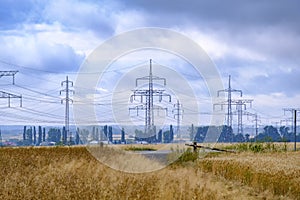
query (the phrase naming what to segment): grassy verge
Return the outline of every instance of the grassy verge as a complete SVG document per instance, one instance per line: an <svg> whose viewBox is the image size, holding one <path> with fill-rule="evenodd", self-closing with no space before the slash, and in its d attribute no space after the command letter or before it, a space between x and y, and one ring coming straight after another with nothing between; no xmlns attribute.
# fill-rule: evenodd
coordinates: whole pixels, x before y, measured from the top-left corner
<svg viewBox="0 0 300 200"><path fill-rule="evenodd" d="M252 152L256 153L265 152L284 152L291 151L292 147L293 144L285 142L280 143L266 142L252 142L250 143L245 143L227 144L220 144L219 146L224 149L230 150L234 150L240 152Z"/></svg>

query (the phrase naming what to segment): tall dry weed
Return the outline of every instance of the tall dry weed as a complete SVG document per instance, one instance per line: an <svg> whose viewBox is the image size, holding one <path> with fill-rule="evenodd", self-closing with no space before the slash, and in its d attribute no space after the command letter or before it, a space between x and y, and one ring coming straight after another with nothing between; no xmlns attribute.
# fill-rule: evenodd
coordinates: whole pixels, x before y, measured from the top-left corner
<svg viewBox="0 0 300 200"><path fill-rule="evenodd" d="M250 153L230 154L204 159L199 161L198 165L203 171L210 172L218 176L224 177L225 179L230 180L238 181L244 184L255 188L260 192L268 190L275 195L288 196L294 199L300 199L300 152L278 152L276 153Z"/></svg>

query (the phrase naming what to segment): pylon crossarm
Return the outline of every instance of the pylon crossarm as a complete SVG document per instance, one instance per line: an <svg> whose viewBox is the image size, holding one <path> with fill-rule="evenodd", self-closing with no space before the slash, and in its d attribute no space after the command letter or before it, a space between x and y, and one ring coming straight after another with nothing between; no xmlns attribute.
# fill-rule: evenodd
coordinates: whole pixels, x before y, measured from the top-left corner
<svg viewBox="0 0 300 200"><path fill-rule="evenodd" d="M21 98L21 95L16 95L11 93L0 91L0 98Z"/></svg>
<svg viewBox="0 0 300 200"><path fill-rule="evenodd" d="M10 99L17 98L21 99L20 100L20 107L22 107L22 97L21 95L17 95L10 93L2 91L0 91L0 98L4 98L8 99L8 107L10 107L11 103Z"/></svg>

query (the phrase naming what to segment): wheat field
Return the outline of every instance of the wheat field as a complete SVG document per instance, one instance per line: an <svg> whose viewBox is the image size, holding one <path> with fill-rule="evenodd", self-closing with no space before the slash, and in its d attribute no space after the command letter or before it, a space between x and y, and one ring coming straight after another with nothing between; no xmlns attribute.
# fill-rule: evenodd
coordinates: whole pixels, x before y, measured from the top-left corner
<svg viewBox="0 0 300 200"><path fill-rule="evenodd" d="M297 164L299 167L299 153L291 153L280 155L274 155L275 160L272 160L273 155L259 155L257 160L252 154L220 154L195 161L178 164L174 164L156 171L145 173L128 173L112 169L94 158L85 147L20 147L18 148L0 148L0 199L296 199L297 192L299 192L299 168L293 166ZM256 179L261 177L254 178L248 183L245 182L241 174L234 176L233 168L229 174L229 167L236 166L237 171L241 166L241 171L253 164L253 169L261 168L263 171L250 171L254 173L268 174L270 167L276 176L277 172L272 162L269 164L268 168L264 168L265 163L269 163L269 158L274 162L281 162L277 159L283 159L292 155L294 162L290 167L287 174L282 174L279 178L285 177L285 181L294 176L292 187L296 183L298 186L286 193L274 192L270 182L265 179L265 186L259 186L255 185ZM286 165L278 165L278 171L285 170ZM263 166L258 166L260 162ZM291 183L284 182L286 185Z"/></svg>

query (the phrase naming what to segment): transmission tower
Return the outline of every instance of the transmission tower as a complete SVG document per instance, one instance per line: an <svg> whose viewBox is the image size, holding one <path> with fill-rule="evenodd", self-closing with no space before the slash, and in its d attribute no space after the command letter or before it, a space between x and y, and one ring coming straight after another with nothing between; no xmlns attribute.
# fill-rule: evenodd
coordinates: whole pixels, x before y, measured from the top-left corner
<svg viewBox="0 0 300 200"><path fill-rule="evenodd" d="M256 138L255 136L255 142L257 140L258 130L258 122L262 123L260 122L262 121L258 119L258 116L256 112L254 116L255 128L255 134Z"/></svg>
<svg viewBox="0 0 300 200"><path fill-rule="evenodd" d="M174 104L174 108L172 112L174 113L174 117L177 121L177 139L178 137L181 141L180 125L180 120L182 117L183 112L182 108L182 104L179 103L179 101L178 99L176 104Z"/></svg>
<svg viewBox="0 0 300 200"><path fill-rule="evenodd" d="M260 118L259 120L258 117L257 113L254 114L246 111L243 111L243 114L246 114L248 116L252 116L254 119L253 118L252 122L255 122L255 141L256 141L258 133L258 122L262 123L261 122Z"/></svg>
<svg viewBox="0 0 300 200"><path fill-rule="evenodd" d="M252 101L254 100L250 99L239 99L237 100L232 100L231 104L234 105L236 105L238 118L238 134L243 134L243 110L246 110L247 107L245 106L248 104L250 104L250 108L252 105Z"/></svg>
<svg viewBox="0 0 300 200"><path fill-rule="evenodd" d="M141 104L129 109L129 111L132 110L136 110L138 116L138 111L140 110L144 110L145 112L145 138L148 138L156 134L154 123L154 110L166 110L167 112L167 108L164 108L159 106L155 106L153 97L159 97L159 102L161 102L164 96L169 98L169 102L171 102L171 95L170 95L164 92L166 91L162 89L153 89L154 80L155 81L162 81L164 86L166 86L166 80L165 78L161 78L157 76L154 76L152 72L152 61L150 58L149 75L144 77L138 78L136 80L136 88L138 88L140 80L148 83L147 89L137 89L133 90L133 95L131 95L130 100L132 102L137 98L135 97L140 97L140 100ZM146 100L146 102L144 102L144 97Z"/></svg>
<svg viewBox="0 0 300 200"><path fill-rule="evenodd" d="M227 100L226 104L221 104L223 105L227 105L227 125L228 127L232 127L232 102L233 104L232 99L232 93L239 93L241 98L242 96L242 90L238 90L234 89L231 88L231 77L229 74L228 88L223 90L218 90L217 95L218 96L219 96L221 92L227 93Z"/></svg>
<svg viewBox="0 0 300 200"><path fill-rule="evenodd" d="M298 150L297 149L296 147L297 139L297 133L296 135L297 127L297 113L300 112L300 108L286 108L282 109L284 110L284 115L287 112L291 112L292 114L294 124L293 129L294 127L294 151Z"/></svg>
<svg viewBox="0 0 300 200"><path fill-rule="evenodd" d="M64 91L66 95L64 99L61 100L62 105L65 100L65 127L67 138L69 135L69 142L71 145L72 137L72 136L69 130L69 103L74 101L69 97L70 92L74 94L74 90L70 89L69 90L70 84L72 88L73 86L73 82L69 80L68 81L68 76L66 76L66 80L61 82L61 86L64 86L65 84L65 88L66 89L60 90L60 96Z"/></svg>
<svg viewBox="0 0 300 200"><path fill-rule="evenodd" d="M22 95L18 95L2 91L0 91L0 98L4 98L8 99L8 107L12 106L11 105L11 99L20 99L20 107L22 107ZM13 81L12 83L14 86L15 82L15 74L19 71L0 71L0 78L4 76L11 76L13 77Z"/></svg>

